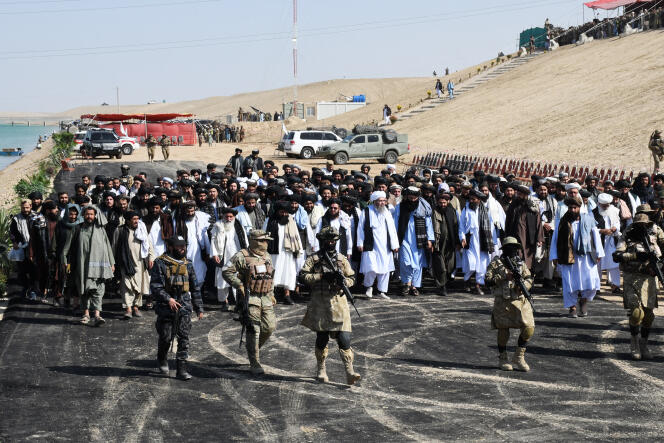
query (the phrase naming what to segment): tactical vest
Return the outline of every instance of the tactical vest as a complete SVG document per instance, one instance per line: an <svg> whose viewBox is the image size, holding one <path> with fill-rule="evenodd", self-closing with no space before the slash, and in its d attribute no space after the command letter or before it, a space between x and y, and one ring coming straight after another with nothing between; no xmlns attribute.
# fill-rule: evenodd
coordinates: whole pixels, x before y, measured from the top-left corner
<svg viewBox="0 0 664 443"><path fill-rule="evenodd" d="M249 253L246 249L242 249L241 252L245 259L248 271L244 285L245 289L252 295L260 296L268 294L271 290L273 285L273 280L274 270L271 264L270 264L265 260ZM260 266L266 267L263 273L258 270Z"/></svg>
<svg viewBox="0 0 664 443"><path fill-rule="evenodd" d="M170 294L188 293L190 291L189 284L189 277L187 269L188 262L186 258L180 263L165 254L160 257L165 261L166 269L165 278L166 276L165 287L166 291Z"/></svg>

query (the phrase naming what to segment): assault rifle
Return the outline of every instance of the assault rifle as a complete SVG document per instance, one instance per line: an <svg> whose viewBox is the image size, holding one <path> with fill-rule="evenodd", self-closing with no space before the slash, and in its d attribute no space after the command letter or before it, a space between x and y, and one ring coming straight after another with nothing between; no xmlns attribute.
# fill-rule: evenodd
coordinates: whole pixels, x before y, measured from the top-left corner
<svg viewBox="0 0 664 443"><path fill-rule="evenodd" d="M512 274L514 282L519 288L521 292L530 304L535 313L534 302L530 293L526 287L523 277L520 272L512 258L507 256L503 256L502 259L509 272Z"/></svg>
<svg viewBox="0 0 664 443"><path fill-rule="evenodd" d="M330 268L335 275L335 279L337 283L342 289L346 297L350 302L353 306L358 316L361 317L357 308L355 304L355 300L351 292L347 286L345 282L345 277L341 271L336 264L334 264L327 251L323 251L323 259Z"/></svg>
<svg viewBox="0 0 664 443"><path fill-rule="evenodd" d="M644 246L648 255L649 266L650 266L652 272L654 272L661 284L664 285L664 276L661 269L659 265L659 260L655 253L652 246L647 232L644 232L643 237Z"/></svg>
<svg viewBox="0 0 664 443"><path fill-rule="evenodd" d="M169 352L172 351L174 342L178 332L180 324L180 309L182 309L182 305L176 309L174 316L170 340L170 345ZM175 298L178 303L181 303L182 299L182 287L177 285L176 294L176 298Z"/></svg>
<svg viewBox="0 0 664 443"><path fill-rule="evenodd" d="M244 293L243 297L241 310L240 314L241 332L239 346L240 350L241 348L242 342L245 331L250 323L249 318L249 306L248 302L249 298L248 289L244 289ZM237 295L237 289L236 292Z"/></svg>

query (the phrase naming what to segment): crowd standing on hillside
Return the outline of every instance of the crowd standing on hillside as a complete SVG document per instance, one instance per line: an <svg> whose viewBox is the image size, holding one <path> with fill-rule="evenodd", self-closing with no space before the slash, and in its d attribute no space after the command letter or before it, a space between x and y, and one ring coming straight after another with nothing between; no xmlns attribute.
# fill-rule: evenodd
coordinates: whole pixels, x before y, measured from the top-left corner
<svg viewBox="0 0 664 443"><path fill-rule="evenodd" d="M626 32L626 26L629 25L632 29L645 31L664 27L664 7L660 6L649 10L637 11L632 11L615 18L606 18L602 20L596 19L579 26L573 26L565 30L558 28L554 30L552 26L547 26L548 35L550 39L555 39L557 43L561 46L572 44L578 42L582 34L595 39L603 39L617 36Z"/></svg>
<svg viewBox="0 0 664 443"><path fill-rule="evenodd" d="M83 176L72 190L58 189L57 198L45 200L37 191L31 194L11 221L12 255L27 298L53 300L56 305L73 308L83 324L103 325L103 296L110 293L121 297L127 320L142 316L141 307L152 308L150 282L156 260L170 250L169 239L177 238L194 275L187 287L194 293L201 293L230 309L237 295L221 271L235 254L244 248L259 229L274 267L274 286L279 300L287 305L304 295L300 279L305 260L320 249L319 233L333 227L336 251L346 257L356 275L354 291L368 299L419 296L425 278L435 284L439 296L445 296L454 282L479 295L491 287L496 298L491 322L497 330L501 369L528 369L524 359L526 345L535 330L532 311L524 291L537 281L545 291L562 291L564 307L571 318L589 316L589 304L600 290L600 278L605 270L613 292L622 295L629 315L633 358L651 358L647 343L657 304L657 284L654 269L664 247L664 175L639 174L634 181L600 182L591 175L582 183L564 173L551 177L531 176L531 183L520 184L512 173L494 177L479 170L469 177L445 167L438 171L412 168L402 176L392 164L372 173L370 164L355 172L337 168L330 161L321 169L306 170L295 164L276 165L261 158L257 149L244 158L239 147L223 168L208 163L206 170L176 170L173 177L149 177L143 171L130 176L127 164L119 177ZM507 362L505 350L510 327L522 330L513 362ZM204 311L201 297L192 297L193 309L201 319ZM518 272L526 286L518 286L514 278Z"/></svg>

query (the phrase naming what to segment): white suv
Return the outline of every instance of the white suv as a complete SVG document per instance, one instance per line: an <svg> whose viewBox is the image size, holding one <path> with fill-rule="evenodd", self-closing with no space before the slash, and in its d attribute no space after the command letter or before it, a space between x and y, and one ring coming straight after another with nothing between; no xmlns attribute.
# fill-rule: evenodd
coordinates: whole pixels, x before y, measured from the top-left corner
<svg viewBox="0 0 664 443"><path fill-rule="evenodd" d="M291 131L284 135L278 147L279 150L283 150L287 156L292 157L298 156L303 159L309 159L317 154L321 146L342 141L342 139L334 133L330 131L307 130L305 131Z"/></svg>
<svg viewBox="0 0 664 443"><path fill-rule="evenodd" d="M136 138L122 135L117 135L113 129L105 128L98 129L112 132L118 137L121 148L123 155L130 155L136 150L140 148L140 144ZM78 152L83 143L87 131L80 131L75 133L74 141L76 143L72 151Z"/></svg>

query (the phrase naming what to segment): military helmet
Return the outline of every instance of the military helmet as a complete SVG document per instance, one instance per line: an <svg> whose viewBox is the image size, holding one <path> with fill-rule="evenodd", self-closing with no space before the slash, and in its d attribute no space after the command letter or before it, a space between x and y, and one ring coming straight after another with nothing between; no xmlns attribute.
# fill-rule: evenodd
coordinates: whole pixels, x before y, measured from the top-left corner
<svg viewBox="0 0 664 443"><path fill-rule="evenodd" d="M334 241L339 240L340 236L338 232L335 228L331 226L323 227L320 232L316 236L319 241Z"/></svg>
<svg viewBox="0 0 664 443"><path fill-rule="evenodd" d="M521 247L520 243L518 241L515 237L509 236L502 241L502 247L510 246Z"/></svg>
<svg viewBox="0 0 664 443"><path fill-rule="evenodd" d="M253 229L255 230L252 230L249 236L249 240L254 241L267 241L272 240L272 237L266 231L257 229Z"/></svg>
<svg viewBox="0 0 664 443"><path fill-rule="evenodd" d="M129 171L130 170L130 166L127 164L122 164L121 166L121 170L124 174L125 171Z"/></svg>
<svg viewBox="0 0 664 443"><path fill-rule="evenodd" d="M653 223L650 219L648 215L645 213L637 213L634 218L633 220L633 224L644 224L649 225Z"/></svg>

